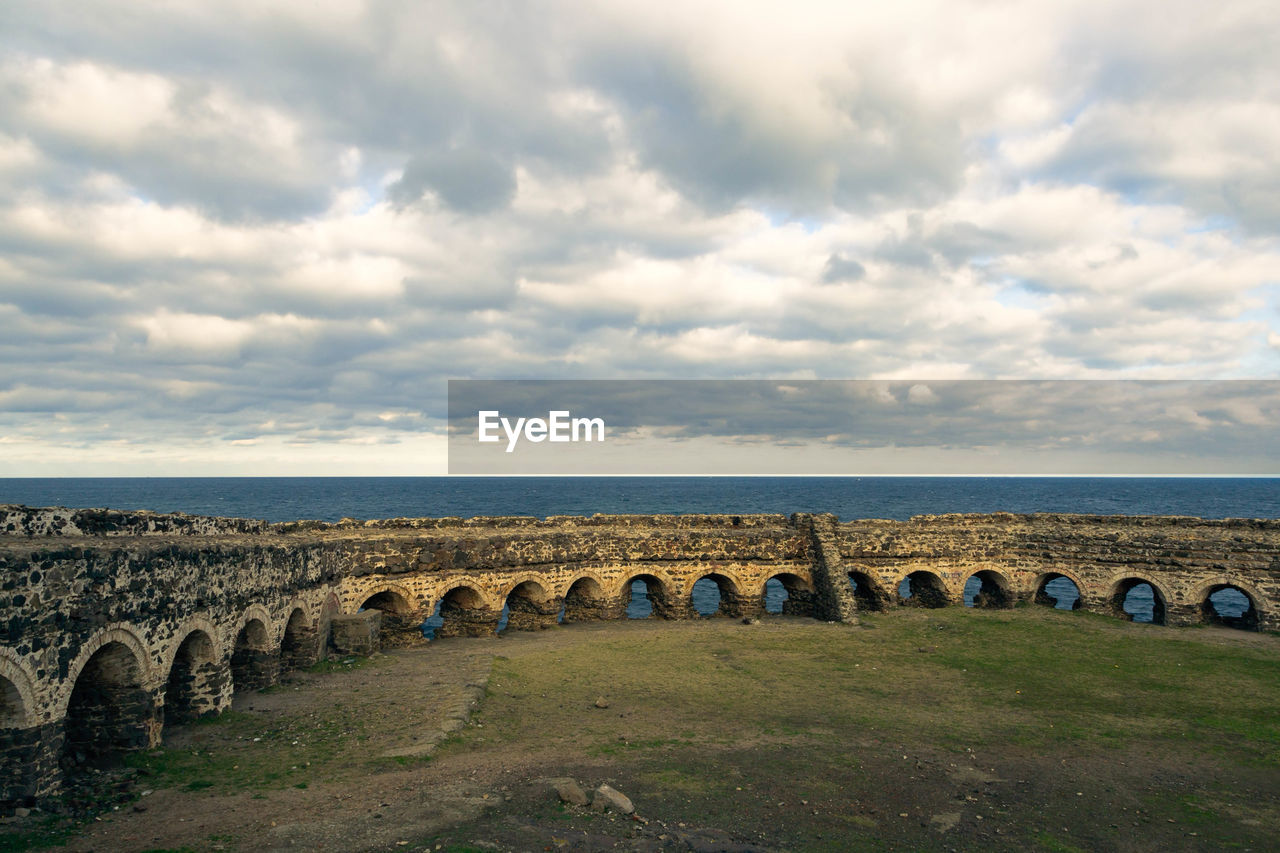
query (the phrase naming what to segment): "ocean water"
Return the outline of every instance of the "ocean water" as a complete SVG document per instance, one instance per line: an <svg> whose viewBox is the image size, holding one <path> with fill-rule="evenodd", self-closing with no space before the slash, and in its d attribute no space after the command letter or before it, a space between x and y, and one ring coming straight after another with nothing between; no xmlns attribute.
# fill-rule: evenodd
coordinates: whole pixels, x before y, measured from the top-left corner
<svg viewBox="0 0 1280 853"><path fill-rule="evenodd" d="M0 503L81 508L95 507L255 518L277 521L316 519L514 515L545 517L553 515L830 512L845 520L859 518L905 519L918 514L997 512L1063 512L1105 514L1280 518L1280 478L826 477L536 477L514 478L383 477L237 478L0 478ZM1138 621L1152 621L1153 595L1144 584L1130 592L1124 607ZM1212 597L1222 616L1237 616L1248 607L1247 597L1226 589ZM692 604L701 613L716 612L720 593L709 580L696 586ZM1065 579L1049 590L1062 609L1070 609L1079 592ZM639 581L627 613L633 618L648 616L650 606ZM766 592L766 608L778 612L787 593L774 581ZM973 578L965 591L965 604L971 605L979 583Z"/></svg>
<svg viewBox="0 0 1280 853"><path fill-rule="evenodd" d="M281 520L317 519L510 515L589 515L597 513L760 513L831 512L843 519L868 518L906 519L913 515L958 512L1067 512L1109 514L1167 514L1205 517L1280 517L1280 478L1111 478L855 477L606 477L450 478L446 477L238 478L0 478L0 502L39 506L104 507Z"/></svg>

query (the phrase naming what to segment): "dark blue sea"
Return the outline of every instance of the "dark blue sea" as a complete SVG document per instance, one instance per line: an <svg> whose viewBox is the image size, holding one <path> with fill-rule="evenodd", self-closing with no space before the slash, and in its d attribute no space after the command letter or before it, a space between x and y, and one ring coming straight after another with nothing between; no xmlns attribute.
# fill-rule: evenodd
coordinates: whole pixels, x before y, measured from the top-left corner
<svg viewBox="0 0 1280 853"><path fill-rule="evenodd" d="M1280 478L1266 478L753 477L599 477L453 478L443 477L235 478L0 478L0 502L35 506L104 507L267 519L273 521L495 515L548 515L830 512L845 520L859 518L906 519L914 515L959 512L1066 512L1099 514L1188 515L1209 518L1240 517L1280 518Z"/></svg>
<svg viewBox="0 0 1280 853"><path fill-rule="evenodd" d="M236 478L0 478L0 502L33 506L102 507L265 519L271 521L496 515L524 515L542 518L550 515L831 512L842 519L879 518L903 520L918 514L1008 512L1060 512L1105 514L1280 518L1280 478L844 477L529 477L517 478L380 477ZM1125 604L1137 621L1150 621L1153 608L1149 589L1137 588ZM694 604L701 612L714 612L720 595L708 580L702 590L695 589ZM1247 600L1226 590L1222 610L1230 616L1247 606ZM1068 581L1065 588L1048 590L1059 597L1058 606L1069 610L1077 593ZM643 590L637 590L629 615L648 615ZM785 592L773 581L769 609L779 609ZM971 603L977 588L966 590L966 604Z"/></svg>

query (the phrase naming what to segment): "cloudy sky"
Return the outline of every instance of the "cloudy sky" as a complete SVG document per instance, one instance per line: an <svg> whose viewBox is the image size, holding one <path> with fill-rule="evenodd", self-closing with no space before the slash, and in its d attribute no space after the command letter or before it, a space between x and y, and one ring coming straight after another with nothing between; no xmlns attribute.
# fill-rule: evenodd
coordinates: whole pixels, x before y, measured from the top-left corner
<svg viewBox="0 0 1280 853"><path fill-rule="evenodd" d="M191 2L4 0L0 15L0 475L444 473L447 378L1273 378L1280 375L1280 27L1272 2L1206 2L668 3Z"/></svg>

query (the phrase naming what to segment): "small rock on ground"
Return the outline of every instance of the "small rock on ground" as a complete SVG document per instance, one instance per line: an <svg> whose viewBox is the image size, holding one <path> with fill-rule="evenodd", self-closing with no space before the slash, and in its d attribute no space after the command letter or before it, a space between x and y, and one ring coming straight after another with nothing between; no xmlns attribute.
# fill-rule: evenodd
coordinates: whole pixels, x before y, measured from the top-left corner
<svg viewBox="0 0 1280 853"><path fill-rule="evenodd" d="M606 784L600 784L595 791L591 804L594 809L602 811L608 808L622 814L632 814L635 810L633 803L629 798Z"/></svg>
<svg viewBox="0 0 1280 853"><path fill-rule="evenodd" d="M559 779L554 781L553 785L556 792L562 802L575 806L585 806L591 801L575 780L571 779Z"/></svg>

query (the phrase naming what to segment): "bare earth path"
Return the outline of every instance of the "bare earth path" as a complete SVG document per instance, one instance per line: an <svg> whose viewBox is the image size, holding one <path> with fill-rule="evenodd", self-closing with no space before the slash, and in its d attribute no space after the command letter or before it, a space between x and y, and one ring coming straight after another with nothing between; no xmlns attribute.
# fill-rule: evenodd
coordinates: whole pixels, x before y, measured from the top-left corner
<svg viewBox="0 0 1280 853"><path fill-rule="evenodd" d="M280 687L239 700L227 719L171 734L165 751L148 757L134 790L152 792L91 823L67 850L774 850L923 849L1160 850L1269 849L1280 810L1280 638L1220 629L1172 630L1039 609L983 612L903 610L869 618L859 627L774 617L754 626L722 620L579 625L485 640L448 640L302 676ZM563 807L548 785L556 777L573 777L587 790L604 781L634 799L637 817Z"/></svg>
<svg viewBox="0 0 1280 853"><path fill-rule="evenodd" d="M222 754L215 766L181 787L158 790L140 799L137 806L105 817L67 848L71 850L192 849L353 849L394 847L397 840L429 834L480 812L486 799L466 774L457 780L413 758L430 752L436 743L462 726L482 695L498 640L441 642L428 648L391 651L347 672L339 661L332 673L299 673L279 688L237 699L233 707L233 727L244 734L231 734L222 723L184 728L167 738L166 749ZM252 765L261 778L263 762L280 773L292 768L299 781L274 789L217 794L210 791L234 783L237 770ZM335 750L327 737L308 743L304 733L315 719L342 743ZM289 734L289 739L262 737L268 732ZM146 776L137 785L146 791ZM394 756L407 763L402 770Z"/></svg>

